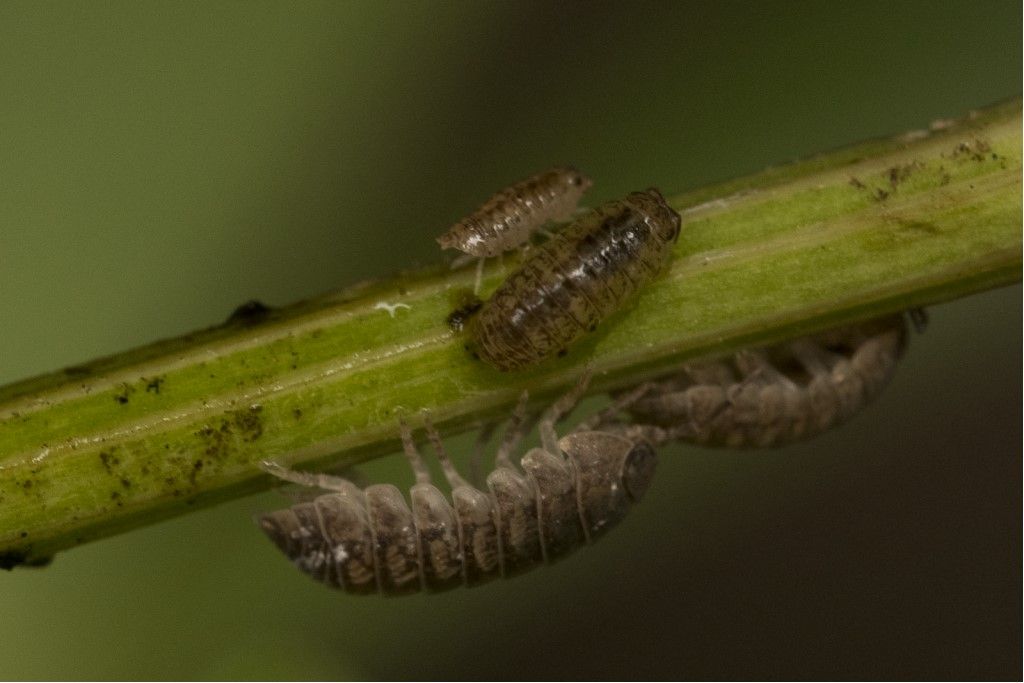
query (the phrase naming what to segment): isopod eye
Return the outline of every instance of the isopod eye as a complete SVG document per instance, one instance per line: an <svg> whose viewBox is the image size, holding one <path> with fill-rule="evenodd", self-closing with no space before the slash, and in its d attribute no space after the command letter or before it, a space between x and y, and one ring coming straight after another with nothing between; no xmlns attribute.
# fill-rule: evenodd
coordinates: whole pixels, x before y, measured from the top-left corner
<svg viewBox="0 0 1024 683"><path fill-rule="evenodd" d="M633 502L639 501L648 489L654 473L657 459L653 449L645 440L635 444L626 457L623 468L622 477L623 483L630 498Z"/></svg>
<svg viewBox="0 0 1024 683"><path fill-rule="evenodd" d="M586 176L580 172L574 169L571 169L569 175L569 183L575 187L581 187L585 190L592 185L592 181Z"/></svg>
<svg viewBox="0 0 1024 683"><path fill-rule="evenodd" d="M681 224L681 218L678 213L672 212L672 226L670 234L668 238L668 242L675 242L680 234Z"/></svg>

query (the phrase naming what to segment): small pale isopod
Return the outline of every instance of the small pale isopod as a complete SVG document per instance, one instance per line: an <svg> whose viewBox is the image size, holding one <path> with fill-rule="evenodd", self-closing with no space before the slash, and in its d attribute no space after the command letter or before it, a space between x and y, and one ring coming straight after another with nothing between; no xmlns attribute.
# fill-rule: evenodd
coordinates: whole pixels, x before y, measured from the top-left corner
<svg viewBox="0 0 1024 683"><path fill-rule="evenodd" d="M606 204L559 232L531 253L518 269L493 294L470 323L471 351L502 372L524 367L564 350L574 341L597 325L662 269L680 232L681 218L666 202L658 190L652 188Z"/></svg>
<svg viewBox="0 0 1024 683"><path fill-rule="evenodd" d="M454 248L474 256L491 257L513 249L525 243L536 230L551 221L567 221L571 219L584 193L593 184L589 178L573 167L556 167L529 177L496 193L474 212L457 223L436 240L443 249Z"/></svg>
<svg viewBox="0 0 1024 683"><path fill-rule="evenodd" d="M892 377L906 345L907 328L903 315L894 315L765 348L742 351L727 359L688 364L670 377L646 384L647 391L631 391L632 400L619 402L631 415L633 424L619 426L619 432L630 438L643 438L657 445L674 439L701 445L735 447L773 447L814 436L847 420L879 395ZM912 312L912 318L919 327L923 324L923 311ZM615 431L611 422L599 427Z"/></svg>
<svg viewBox="0 0 1024 683"><path fill-rule="evenodd" d="M648 488L656 462L655 452L645 441L633 442L617 435L589 429L600 417L588 421L559 439L554 424L575 405L587 386L586 374L575 389L550 406L539 424L542 447L530 450L521 460L521 471L508 457L523 436L526 415L525 392L511 420L497 454L496 468L486 479L486 493L461 478L448 458L438 434L427 421L427 432L452 490L451 504L433 484L406 425L402 424L403 447L417 478L410 491L411 509L397 488L388 484L372 485L363 490L342 478L291 471L266 462L267 471L285 480L332 491L313 500L262 516L258 524L298 568L317 580L350 593L396 595L419 591L440 591L463 585L473 586L496 577L508 577L546 562L551 562L597 538L619 521Z"/></svg>
<svg viewBox="0 0 1024 683"><path fill-rule="evenodd" d="M585 191L592 186L592 180L573 167L555 167L520 181L496 193L474 212L454 225L436 240L444 250L453 248L479 258L474 292L478 292L484 259L496 256L525 244L533 233L549 222L563 222L571 219Z"/></svg>

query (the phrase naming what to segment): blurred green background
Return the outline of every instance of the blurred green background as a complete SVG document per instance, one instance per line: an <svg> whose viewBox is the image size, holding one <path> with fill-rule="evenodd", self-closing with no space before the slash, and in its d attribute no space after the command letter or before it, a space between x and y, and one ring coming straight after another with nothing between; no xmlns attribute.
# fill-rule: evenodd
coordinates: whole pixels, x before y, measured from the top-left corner
<svg viewBox="0 0 1024 683"><path fill-rule="evenodd" d="M101 3L2 3L0 12L0 384L218 322L250 297L279 305L441 257L432 238L502 185L555 163L573 162L595 178L591 205L653 183L671 194L869 137L911 130L1021 92L1021 10L1018 2L686 3L281 2L145 3L116 1ZM555 678L1018 677L1021 665L1021 289L1013 287L934 308L928 333L917 337L890 391L849 425L802 445L764 454L667 447L650 495L609 538L557 565L471 591L388 600L339 596L303 577L260 535L249 515L287 503L276 492L242 500L73 550L45 569L0 575L0 678L170 679L187 678ZM397 456L371 464L368 475L407 486L412 478Z"/></svg>

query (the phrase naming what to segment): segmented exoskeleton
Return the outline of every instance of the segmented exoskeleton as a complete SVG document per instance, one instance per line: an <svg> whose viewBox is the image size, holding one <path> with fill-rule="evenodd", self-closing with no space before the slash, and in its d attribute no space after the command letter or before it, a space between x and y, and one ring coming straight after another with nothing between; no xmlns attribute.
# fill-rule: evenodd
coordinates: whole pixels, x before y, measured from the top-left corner
<svg viewBox="0 0 1024 683"><path fill-rule="evenodd" d="M535 231L549 221L567 221L571 219L585 191L592 186L592 180L573 167L556 167L531 176L496 193L475 211L454 225L436 240L443 249L454 248L474 256L491 257L513 249L525 243Z"/></svg>
<svg viewBox="0 0 1024 683"><path fill-rule="evenodd" d="M617 405L631 414L632 424L606 422L598 428L615 431L633 439L645 439L656 445L673 440L711 446L740 447L773 447L814 436L844 422L879 395L893 375L906 345L907 328L903 315L893 315L760 349L744 350L727 359L688 363L673 375L632 390L625 401L620 397ZM914 313L919 329L923 324L923 310Z"/></svg>
<svg viewBox="0 0 1024 683"><path fill-rule="evenodd" d="M661 270L680 232L681 218L666 202L658 190L652 188L604 205L559 232L532 252L516 271L493 294L470 323L472 338L471 348L479 357L500 370L507 371L530 365L565 349L580 336L590 331Z"/></svg>
<svg viewBox="0 0 1024 683"><path fill-rule="evenodd" d="M485 493L458 475L428 419L425 427L452 490L452 503L433 484L405 423L400 426L404 448L417 478L410 491L411 509L397 488L389 484L372 485L363 490L342 478L291 471L267 462L264 469L285 480L332 491L313 500L262 516L258 521L263 530L299 568L317 580L351 593L403 594L422 590L440 591L462 585L473 586L498 576L507 577L563 556L608 531L642 496L650 483L657 457L647 442L632 442L620 436L590 429L606 416L597 416L560 439L555 432L555 422L570 411L584 391L588 377L584 376L576 388L553 404L542 418L539 428L543 448L531 449L521 460L522 471L508 458L523 436L526 414L526 393L522 397L498 450L495 470L487 476Z"/></svg>
<svg viewBox="0 0 1024 683"><path fill-rule="evenodd" d="M533 233L549 222L565 222L572 218L585 191L592 186L592 180L573 167L557 167L535 174L496 193L475 211L454 225L436 240L443 249L453 248L479 258L474 292L478 292L484 258L496 256L525 244Z"/></svg>

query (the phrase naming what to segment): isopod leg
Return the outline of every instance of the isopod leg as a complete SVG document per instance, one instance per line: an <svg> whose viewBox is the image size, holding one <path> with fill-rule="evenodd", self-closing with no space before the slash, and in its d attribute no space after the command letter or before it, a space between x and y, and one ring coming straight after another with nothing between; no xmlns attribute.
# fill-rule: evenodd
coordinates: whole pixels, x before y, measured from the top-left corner
<svg viewBox="0 0 1024 683"><path fill-rule="evenodd" d="M542 446L547 452L555 454L561 453L558 446L558 437L554 425L573 409L585 392L591 377L591 373L589 369L582 374L575 387L549 407L540 421L539 428Z"/></svg>
<svg viewBox="0 0 1024 683"><path fill-rule="evenodd" d="M261 461L260 466L265 472L285 481L309 487L317 487L329 491L346 492L353 488L352 483L343 478L320 473L312 473L292 470L272 461Z"/></svg>
<svg viewBox="0 0 1024 683"><path fill-rule="evenodd" d="M453 489L462 486L469 486L468 482L459 475L447 453L443 445L442 439L430 420L426 415L424 419L426 432L437 457L442 467L445 476L450 485Z"/></svg>
<svg viewBox="0 0 1024 683"><path fill-rule="evenodd" d="M791 345L794 355L813 377L809 388L816 417L818 431L822 431L849 417L864 403L864 384L847 358L831 351L808 339L795 341Z"/></svg>
<svg viewBox="0 0 1024 683"><path fill-rule="evenodd" d="M908 314L916 332L920 334L924 332L928 323L928 315L925 309L920 308L909 309Z"/></svg>
<svg viewBox="0 0 1024 683"><path fill-rule="evenodd" d="M752 350L742 350L736 353L736 363L743 376L743 381L739 384L742 386L752 382L761 382L771 384L779 383L795 389L796 385L786 376L777 369L762 353Z"/></svg>
<svg viewBox="0 0 1024 683"><path fill-rule="evenodd" d="M425 483L430 483L431 479L429 471L422 459L415 445L410 428L403 420L399 420L400 432L404 451L409 461L416 478L416 483L420 484Z"/></svg>
<svg viewBox="0 0 1024 683"><path fill-rule="evenodd" d="M809 339L799 339L790 343L790 350L798 361L811 376L829 376L837 356L828 351L815 342Z"/></svg>
<svg viewBox="0 0 1024 683"><path fill-rule="evenodd" d="M474 296L479 295L482 283L483 269L486 257L480 257L478 260L475 273L474 288Z"/></svg>
<svg viewBox="0 0 1024 683"><path fill-rule="evenodd" d="M654 446L658 446L669 441L680 441L699 444L703 442L696 440L695 436L698 432L699 427L695 427L692 420L688 420L684 422L667 428L662 428L652 425L641 425L641 434L650 443Z"/></svg>
<svg viewBox="0 0 1024 683"><path fill-rule="evenodd" d="M617 397L609 406L587 419L581 422L572 429L572 433L597 429L622 412L626 410L652 390L656 388L656 384L652 382L646 382Z"/></svg>
<svg viewBox="0 0 1024 683"><path fill-rule="evenodd" d="M518 403L505 429L501 443L497 451L495 462L497 466L506 467L510 469L515 469L510 458L510 454L516 447L525 435L526 413L526 407L528 399L528 392L524 391L521 395Z"/></svg>
<svg viewBox="0 0 1024 683"><path fill-rule="evenodd" d="M450 268L451 270L455 270L461 268L471 262L477 257L471 254L460 254L451 261Z"/></svg>
<svg viewBox="0 0 1024 683"><path fill-rule="evenodd" d="M491 423L481 428L473 447L469 462L469 471L470 479L477 488L484 486L483 469L483 458L486 446L490 440L496 427L496 423Z"/></svg>

